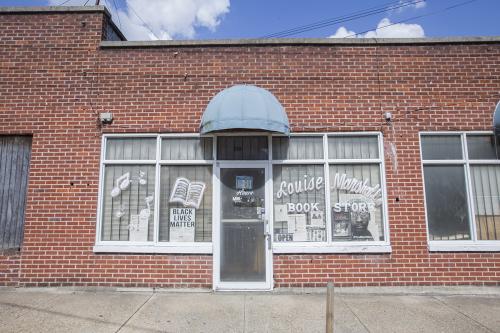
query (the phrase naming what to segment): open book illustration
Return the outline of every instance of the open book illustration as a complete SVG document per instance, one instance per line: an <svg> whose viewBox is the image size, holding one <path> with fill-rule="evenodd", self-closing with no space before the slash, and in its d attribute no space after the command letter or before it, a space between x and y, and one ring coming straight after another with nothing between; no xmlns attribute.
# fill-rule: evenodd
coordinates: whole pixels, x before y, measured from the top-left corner
<svg viewBox="0 0 500 333"><path fill-rule="evenodd" d="M192 182L185 178L181 177L176 179L170 198L169 203L177 202L181 203L186 207L192 207L198 209L201 203L206 185L202 182Z"/></svg>

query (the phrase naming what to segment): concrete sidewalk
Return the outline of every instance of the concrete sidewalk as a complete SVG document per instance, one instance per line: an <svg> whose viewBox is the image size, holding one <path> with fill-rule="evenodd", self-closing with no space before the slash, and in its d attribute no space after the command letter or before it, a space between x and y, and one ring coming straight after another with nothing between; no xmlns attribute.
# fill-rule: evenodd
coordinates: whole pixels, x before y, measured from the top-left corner
<svg viewBox="0 0 500 333"><path fill-rule="evenodd" d="M64 288L24 289L2 288L0 292L0 332L218 332L325 332L325 290L278 290L271 293L239 293L183 292L140 290L80 290ZM335 333L352 332L500 332L500 287L458 287L454 288L353 288L335 289Z"/></svg>

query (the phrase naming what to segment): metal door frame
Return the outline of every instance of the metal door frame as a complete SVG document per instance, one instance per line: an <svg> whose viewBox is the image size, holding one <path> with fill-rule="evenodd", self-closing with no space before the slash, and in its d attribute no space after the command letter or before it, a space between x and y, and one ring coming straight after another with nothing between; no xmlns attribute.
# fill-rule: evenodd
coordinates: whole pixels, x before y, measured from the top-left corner
<svg viewBox="0 0 500 333"><path fill-rule="evenodd" d="M270 172L270 166L268 161L236 161L216 162L214 167L213 180L214 188L213 199L213 232L212 236L213 242L213 289L217 291L229 290L227 291L272 290L273 286L273 264L272 245L272 229L272 222L270 218L270 212L272 208L272 180ZM220 252L221 248L220 235L221 220L220 211L221 213L220 196L221 192L220 173L220 168L235 168L233 169L261 168L265 170L265 216L264 218L265 228L264 232L268 234L265 242L266 272L266 280L263 282L224 282L220 281Z"/></svg>

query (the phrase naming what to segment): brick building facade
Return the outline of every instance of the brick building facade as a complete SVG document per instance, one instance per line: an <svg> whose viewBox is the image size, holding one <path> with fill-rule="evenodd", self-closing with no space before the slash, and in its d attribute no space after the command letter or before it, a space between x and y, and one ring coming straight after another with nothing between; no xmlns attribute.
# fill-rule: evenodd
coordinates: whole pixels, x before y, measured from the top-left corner
<svg viewBox="0 0 500 333"><path fill-rule="evenodd" d="M147 183L155 184L155 222L149 225L149 234L140 247L130 244L128 228L111 216L110 231L100 231L108 225L104 217L107 205L103 196L108 193L104 145L125 138L152 138L152 143L189 134L198 135L202 114L212 98L225 89L240 84L259 86L271 92L284 107L290 123L292 143L295 134L318 139L330 151L343 139L373 134L375 157L370 159L382 189L382 203L371 212L378 224L377 235L365 247L358 236L355 247L335 237L355 237L353 231L334 233L332 224L338 217L334 210L333 167L355 162L311 156L305 164L319 166L314 176L330 183L320 193L321 221L298 221L308 214L295 214L295 228L309 228L317 222L321 231L315 247L304 241L296 247L278 243L277 234L301 241L299 233L276 231L278 213L274 210L274 236L269 269L273 287L318 287L332 280L339 286L454 285L499 285L500 274L500 215L497 211L499 181L488 177L489 191L479 196L474 176L481 161L496 175L497 160L473 159L473 143L491 134L494 105L500 100L500 38L393 40L356 39L127 42L113 25L104 7L0 9L0 135L32 137L23 239L19 249L4 249L0 254L0 285L23 286L79 286L190 287L215 288L213 253L218 236L211 236L219 215L208 216L207 229L193 237L202 237L204 246L153 247L163 233L161 195L160 173L184 166L147 158L152 173ZM465 171L465 192L459 196L469 207L460 218L467 227L460 231L428 227L433 203L425 201L424 166L449 165L443 159ZM439 147L439 135L457 139L464 156L439 158L421 158L422 149ZM269 159L268 173L303 163ZM102 124L98 116L105 112L112 112L113 124ZM132 188L139 185L143 171L132 170ZM106 240L127 243L106 249ZM214 202L219 202L215 177L212 189ZM263 134L271 146L278 147L274 137ZM270 191L276 202L277 175ZM215 157L208 168L214 171L219 167ZM165 231L165 240L173 237L173 231ZM437 218L438 225L452 216ZM216 214L217 207L202 214ZM7 198L0 212L7 210ZM449 169L435 175L451 174ZM384 119L387 112L391 113L391 120Z"/></svg>

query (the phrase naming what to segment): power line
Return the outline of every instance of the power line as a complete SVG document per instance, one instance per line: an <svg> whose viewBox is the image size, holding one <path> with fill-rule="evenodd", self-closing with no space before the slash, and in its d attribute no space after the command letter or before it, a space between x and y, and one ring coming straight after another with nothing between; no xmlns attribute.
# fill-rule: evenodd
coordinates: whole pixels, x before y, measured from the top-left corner
<svg viewBox="0 0 500 333"><path fill-rule="evenodd" d="M120 18L120 16L118 8L116 4L115 0L113 0L113 4L115 8L117 15L117 17L120 29L122 29Z"/></svg>
<svg viewBox="0 0 500 333"><path fill-rule="evenodd" d="M429 16L434 15L462 6L478 1L479 0L468 0L470 1L466 1L450 6L446 7L440 10L435 11L427 14L424 14L412 17L380 27L381 28L372 29L357 33L346 36L343 38L347 38L357 36L371 31L375 31L389 27L394 25L421 18Z"/></svg>
<svg viewBox="0 0 500 333"><path fill-rule="evenodd" d="M154 36L159 40L160 39L154 32L146 22L140 17L136 11L129 2L127 4L134 13L142 22L146 27L153 35Z"/></svg>
<svg viewBox="0 0 500 333"><path fill-rule="evenodd" d="M401 8L426 2L426 0L410 0L405 2L398 1L386 3L380 6L371 7L363 10L357 11L344 15L327 19L306 25L305 25L275 33L263 36L262 38L269 38L284 37L322 28L337 24L346 22L370 16Z"/></svg>
<svg viewBox="0 0 500 333"><path fill-rule="evenodd" d="M346 22L370 16L405 7L416 4L425 2L425 0L411 0L403 2L399 1L387 3L381 6L371 7L367 9L358 11L345 15L328 19L307 25L295 28L290 29L280 32L265 36L263 38L276 37L284 37L296 34L318 29L327 27L332 25Z"/></svg>
<svg viewBox="0 0 500 333"><path fill-rule="evenodd" d="M57 6L62 6L72 0L67 0L65 1L64 1L60 4Z"/></svg>

